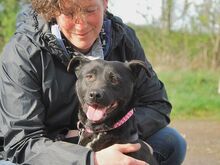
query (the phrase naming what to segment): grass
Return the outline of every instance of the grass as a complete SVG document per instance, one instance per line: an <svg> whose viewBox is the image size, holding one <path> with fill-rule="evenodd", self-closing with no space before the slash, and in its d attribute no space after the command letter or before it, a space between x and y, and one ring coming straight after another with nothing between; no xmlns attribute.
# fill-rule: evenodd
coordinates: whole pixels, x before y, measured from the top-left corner
<svg viewBox="0 0 220 165"><path fill-rule="evenodd" d="M182 32L181 31L169 33L164 32L159 29L152 27L145 27L137 26L139 27L134 27L145 52L147 52L147 57L153 65L157 72L159 77L164 83L167 89L168 96L173 106L173 110L170 118L185 119L193 118L214 119L220 120L220 94L218 94L218 82L220 78L219 72L220 56L213 54L215 48L210 39L210 34ZM218 68L218 71L213 71L213 68Z"/></svg>
<svg viewBox="0 0 220 165"><path fill-rule="evenodd" d="M168 96L173 106L173 111L170 118L184 119L185 118L204 118L220 119L220 94L218 94L217 89L218 89L219 73L217 72L205 70L194 71L190 70L172 70L168 71L163 71L159 72L158 75L165 85L167 90Z"/></svg>

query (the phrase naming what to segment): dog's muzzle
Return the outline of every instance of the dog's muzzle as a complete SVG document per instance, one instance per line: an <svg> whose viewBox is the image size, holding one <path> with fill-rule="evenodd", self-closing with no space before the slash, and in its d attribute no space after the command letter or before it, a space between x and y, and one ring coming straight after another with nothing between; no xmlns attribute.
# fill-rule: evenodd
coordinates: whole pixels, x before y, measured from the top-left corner
<svg viewBox="0 0 220 165"><path fill-rule="evenodd" d="M98 122L103 120L106 116L106 115L114 110L118 107L118 103L117 101L113 101L110 105L106 106L101 105L96 103L85 104L83 107L84 111L85 112L88 119L93 122Z"/></svg>

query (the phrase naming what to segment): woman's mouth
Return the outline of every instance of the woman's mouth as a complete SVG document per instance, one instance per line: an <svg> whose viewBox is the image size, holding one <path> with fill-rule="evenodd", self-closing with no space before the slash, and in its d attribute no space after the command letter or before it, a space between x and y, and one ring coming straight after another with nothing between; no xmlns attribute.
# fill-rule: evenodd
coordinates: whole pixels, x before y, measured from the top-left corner
<svg viewBox="0 0 220 165"><path fill-rule="evenodd" d="M87 36L90 32L91 31L88 31L84 32L76 32L72 34L76 35L80 37L84 37Z"/></svg>

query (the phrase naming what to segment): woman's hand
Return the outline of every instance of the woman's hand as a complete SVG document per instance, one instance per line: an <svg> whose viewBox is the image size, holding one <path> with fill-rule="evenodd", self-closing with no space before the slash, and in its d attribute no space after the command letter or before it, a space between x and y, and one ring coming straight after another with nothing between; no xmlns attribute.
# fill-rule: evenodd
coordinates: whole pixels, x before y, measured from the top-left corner
<svg viewBox="0 0 220 165"><path fill-rule="evenodd" d="M115 144L109 147L99 151L95 153L95 165L148 165L146 162L135 159L126 155L125 154L138 151L140 149L141 145L137 143L138 144Z"/></svg>

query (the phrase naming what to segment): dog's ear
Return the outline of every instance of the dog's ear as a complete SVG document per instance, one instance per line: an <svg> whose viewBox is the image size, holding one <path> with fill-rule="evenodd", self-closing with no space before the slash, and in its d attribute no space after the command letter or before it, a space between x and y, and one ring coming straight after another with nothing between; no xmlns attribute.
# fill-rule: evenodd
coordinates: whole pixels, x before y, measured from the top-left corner
<svg viewBox="0 0 220 165"><path fill-rule="evenodd" d="M67 69L68 72L73 73L75 72L76 73L81 67L82 66L85 64L90 62L91 60L85 57L81 56L74 56L70 61L68 64Z"/></svg>
<svg viewBox="0 0 220 165"><path fill-rule="evenodd" d="M132 60L128 62L128 67L131 69L135 76L137 76L141 70L142 69L144 69L147 74L148 78L151 78L152 76L146 65L147 64L140 60Z"/></svg>

